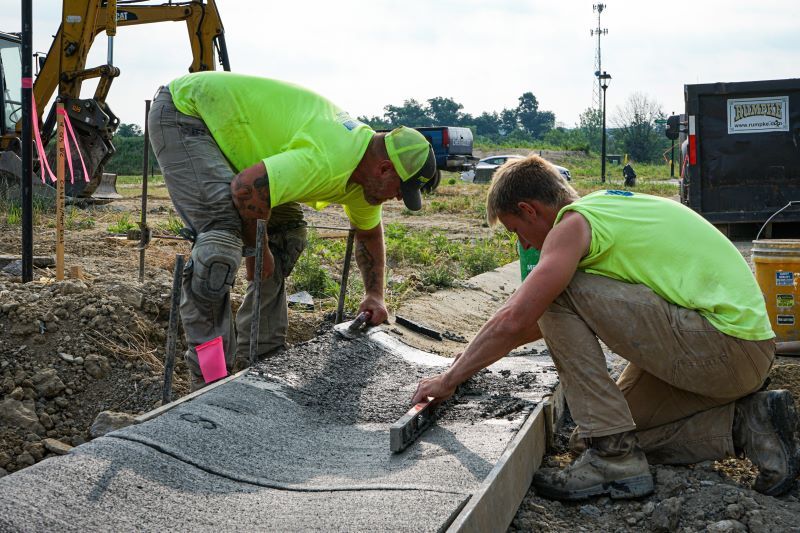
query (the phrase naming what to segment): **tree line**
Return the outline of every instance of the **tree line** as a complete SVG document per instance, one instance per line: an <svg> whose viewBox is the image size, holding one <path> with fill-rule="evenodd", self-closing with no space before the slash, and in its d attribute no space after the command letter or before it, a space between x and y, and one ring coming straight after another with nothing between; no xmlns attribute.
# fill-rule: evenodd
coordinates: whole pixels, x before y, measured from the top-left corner
<svg viewBox="0 0 800 533"><path fill-rule="evenodd" d="M571 128L557 123L555 114L551 111L540 109L539 101L532 92L525 92L519 97L516 107L474 115L463 112L463 105L448 97L434 97L422 103L414 99L405 100L402 105L386 105L382 116L359 116L358 119L376 129L389 129L402 125L414 127L439 126L463 126L472 130L478 144L508 147L546 148L600 153L602 140L602 111L590 107L580 114L578 123ZM655 121L667 118L659 104L642 93L632 93L625 102L606 118L607 154L626 154L636 162L662 162L671 142L664 136L664 126ZM144 143L142 130L137 124L123 124L119 126L113 141L117 151L106 166L106 171L124 175L141 174ZM151 168L160 173L152 149L150 155Z"/></svg>
<svg viewBox="0 0 800 533"><path fill-rule="evenodd" d="M469 127L479 143L509 146L551 147L557 149L600 153L602 140L602 111L589 107L580 115L579 122L573 127L557 124L555 114L551 111L540 109L539 101L531 91L520 96L516 107L473 115L463 112L463 105L451 98L443 97L432 98L423 103L413 99L404 101L403 105L386 105L382 116L361 116L357 118L376 129L388 129L402 125L417 127L442 125ZM664 126L655 122L666 117L659 104L641 93L634 93L612 114L606 117L607 153L627 153L634 161L647 162L663 161L663 156L670 143L664 136Z"/></svg>

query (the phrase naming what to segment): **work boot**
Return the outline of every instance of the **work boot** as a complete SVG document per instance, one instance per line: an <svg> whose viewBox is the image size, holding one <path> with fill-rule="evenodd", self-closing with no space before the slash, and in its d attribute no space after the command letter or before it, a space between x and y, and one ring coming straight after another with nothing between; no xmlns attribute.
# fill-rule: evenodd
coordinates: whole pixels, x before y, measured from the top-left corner
<svg viewBox="0 0 800 533"><path fill-rule="evenodd" d="M553 468L540 469L534 476L533 485L538 495L548 498L563 500L580 500L595 496L607 494L613 499L625 499L645 496L653 492L653 479L644 453L639 446L633 432L624 432L608 436L591 438L589 447L570 465L563 469Z"/></svg>
<svg viewBox="0 0 800 533"><path fill-rule="evenodd" d="M758 467L759 473L754 485L754 489L766 495L775 496L781 495L790 489L800 469L800 445L798 441L798 419L791 393L786 390L775 390L754 393L736 401L733 429L734 446L737 453L746 457Z"/></svg>

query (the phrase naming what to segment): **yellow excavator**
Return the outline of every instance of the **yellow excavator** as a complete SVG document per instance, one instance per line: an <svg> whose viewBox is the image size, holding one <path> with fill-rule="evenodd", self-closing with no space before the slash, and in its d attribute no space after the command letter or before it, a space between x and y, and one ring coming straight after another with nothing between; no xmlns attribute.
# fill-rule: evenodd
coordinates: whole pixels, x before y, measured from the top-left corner
<svg viewBox="0 0 800 533"><path fill-rule="evenodd" d="M103 167L115 151L112 140L120 121L105 102L113 81L121 72L113 63L113 41L118 27L169 21L185 21L192 51L193 59L188 72L216 69L217 59L225 71L230 69L222 24L215 0L194 0L153 5L141 0L64 0L61 24L46 56L39 56L39 71L33 85L33 93L37 107L37 115L33 117L39 123L44 147L55 133L55 104L43 119L44 104L56 93L64 106L74 128L86 166L89 180L85 180L77 152L72 152L73 166L76 170L74 183L66 182L66 195L75 199L116 191L113 183L103 183ZM21 175L22 62L20 34L0 32L0 125L2 132L0 139L0 180L12 185L20 183ZM86 60L96 37L104 31L108 39L107 63L93 68L86 68ZM99 77L93 98L80 98L82 82ZM48 157L52 168L56 150L50 149ZM34 168L41 172L40 161L34 160Z"/></svg>

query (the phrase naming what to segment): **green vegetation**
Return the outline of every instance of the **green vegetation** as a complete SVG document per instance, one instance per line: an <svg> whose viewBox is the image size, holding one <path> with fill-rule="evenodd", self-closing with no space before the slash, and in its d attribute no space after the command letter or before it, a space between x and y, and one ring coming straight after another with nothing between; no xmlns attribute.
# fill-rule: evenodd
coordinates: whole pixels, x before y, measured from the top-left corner
<svg viewBox="0 0 800 533"><path fill-rule="evenodd" d="M116 149L116 153L112 156L106 165L105 172L115 173L119 175L137 175L141 176L143 168L144 142L144 138L142 135L136 136L123 136L118 134L113 138L113 143ZM157 161L150 147L149 160L151 169L151 173L160 173Z"/></svg>
<svg viewBox="0 0 800 533"><path fill-rule="evenodd" d="M166 221L160 222L155 226L165 233L172 235L179 235L179 233L184 227L183 221L171 210L168 214L168 218Z"/></svg>
<svg viewBox="0 0 800 533"><path fill-rule="evenodd" d="M315 231L309 231L307 244L304 252L299 258L290 277L290 285L292 292L306 291L316 298L326 298L338 296L339 285L334 279L332 272L325 264L330 262L324 259L331 259L331 253L327 242L319 237ZM342 251L339 257L343 258L345 252Z"/></svg>
<svg viewBox="0 0 800 533"><path fill-rule="evenodd" d="M115 222L111 224L107 227L107 231L111 233L123 234L127 234L128 231L138 228L138 225L132 221L129 213L125 212L120 215Z"/></svg>
<svg viewBox="0 0 800 533"><path fill-rule="evenodd" d="M6 224L13 226L22 225L22 211L21 204L15 200L8 200L4 198L0 198L0 220L4 219ZM55 205L51 199L34 196L32 204L33 212L32 216L34 225L39 224L42 218L42 215L51 212L55 212Z"/></svg>
<svg viewBox="0 0 800 533"><path fill-rule="evenodd" d="M6 214L6 224L15 226L21 225L22 213L21 207L17 204L9 205Z"/></svg>
<svg viewBox="0 0 800 533"><path fill-rule="evenodd" d="M134 185L141 186L142 178L141 173L137 175L118 175L117 180L117 185ZM148 181L148 185L163 185L164 181L162 176L160 174L157 174L149 176Z"/></svg>
<svg viewBox="0 0 800 533"><path fill-rule="evenodd" d="M386 297L387 305L394 309L411 291L432 288L444 288L456 285L458 281L498 267L516 259L516 237L505 231L500 231L488 238L453 240L442 230L418 230L401 223L390 223L384 228L387 253L387 279L393 280L387 284ZM306 249L299 259L289 279L289 292L307 291L326 305L334 306L339 292L339 284L346 246L345 238L323 239L315 231L310 230ZM349 277L345 309L351 313L356 310L363 294L363 284L354 259L353 268ZM391 273L398 270L413 270L413 274L394 280Z"/></svg>

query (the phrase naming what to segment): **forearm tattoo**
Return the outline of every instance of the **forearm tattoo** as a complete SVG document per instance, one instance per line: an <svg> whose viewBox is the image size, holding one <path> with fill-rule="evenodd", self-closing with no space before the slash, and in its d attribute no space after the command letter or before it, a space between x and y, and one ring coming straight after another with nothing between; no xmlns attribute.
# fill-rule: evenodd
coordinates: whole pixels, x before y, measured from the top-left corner
<svg viewBox="0 0 800 533"><path fill-rule="evenodd" d="M364 242L359 240L356 244L356 261L362 274L366 292L379 291L383 291L382 282L382 277L378 271L376 260Z"/></svg>

